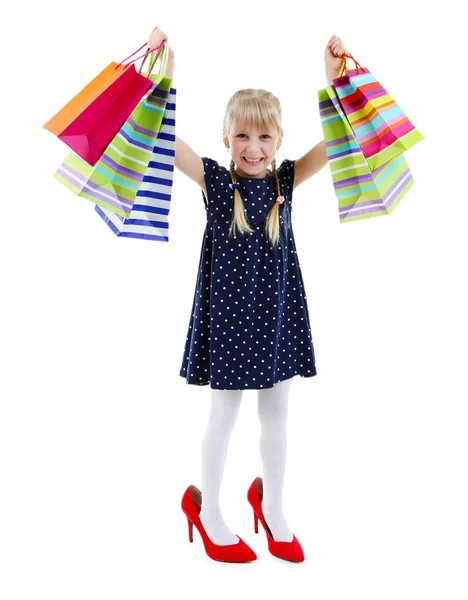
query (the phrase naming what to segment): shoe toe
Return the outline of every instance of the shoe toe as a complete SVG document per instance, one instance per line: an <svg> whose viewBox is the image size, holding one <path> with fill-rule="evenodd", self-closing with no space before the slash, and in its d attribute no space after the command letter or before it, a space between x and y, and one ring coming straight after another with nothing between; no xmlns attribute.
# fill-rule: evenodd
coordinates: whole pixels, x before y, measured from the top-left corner
<svg viewBox="0 0 468 600"><path fill-rule="evenodd" d="M272 554L280 558L294 562L303 562L305 558L304 556L303 549L294 534L292 542L273 542L269 544L269 549Z"/></svg>
<svg viewBox="0 0 468 600"><path fill-rule="evenodd" d="M236 536L239 537L239 545L238 543L240 553L241 553L243 558L247 561L252 561L257 559L257 555L256 554L250 546L244 542L240 536Z"/></svg>

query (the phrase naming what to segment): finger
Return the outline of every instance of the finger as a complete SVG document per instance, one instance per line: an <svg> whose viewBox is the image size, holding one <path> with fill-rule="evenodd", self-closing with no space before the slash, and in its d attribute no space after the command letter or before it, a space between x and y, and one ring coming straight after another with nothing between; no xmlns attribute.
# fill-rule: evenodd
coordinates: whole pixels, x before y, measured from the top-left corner
<svg viewBox="0 0 468 600"><path fill-rule="evenodd" d="M343 45L338 42L334 45L333 50L335 53L336 54L340 55L344 53L344 49Z"/></svg>

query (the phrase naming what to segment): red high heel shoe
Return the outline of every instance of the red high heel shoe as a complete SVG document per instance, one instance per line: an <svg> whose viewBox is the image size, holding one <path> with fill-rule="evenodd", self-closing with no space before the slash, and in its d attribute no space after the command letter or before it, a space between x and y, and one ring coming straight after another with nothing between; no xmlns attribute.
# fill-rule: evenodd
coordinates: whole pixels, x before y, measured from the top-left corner
<svg viewBox="0 0 468 600"><path fill-rule="evenodd" d="M258 520L260 520L267 536L268 546L270 553L280 558L295 562L304 562L304 556L303 549L293 533L293 540L289 542L279 541L275 541L269 528L264 519L260 504L263 497L263 482L261 477L256 477L250 486L247 495L248 500L253 509L254 515L254 519L255 533L258 533Z"/></svg>
<svg viewBox="0 0 468 600"><path fill-rule="evenodd" d="M199 515L201 510L202 498L202 494L200 490L193 485L189 485L184 493L181 503L181 507L187 518L189 531L189 541L193 543L193 525L195 524L202 538L206 553L209 557L215 560L227 562L247 562L256 560L257 556L253 550L238 536L239 542L235 544L225 545L215 545L209 538L201 522Z"/></svg>

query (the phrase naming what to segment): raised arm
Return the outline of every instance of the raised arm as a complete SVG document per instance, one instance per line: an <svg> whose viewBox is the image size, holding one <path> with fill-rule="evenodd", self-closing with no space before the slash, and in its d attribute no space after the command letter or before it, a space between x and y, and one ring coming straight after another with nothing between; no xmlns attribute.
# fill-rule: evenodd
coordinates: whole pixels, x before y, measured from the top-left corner
<svg viewBox="0 0 468 600"><path fill-rule="evenodd" d="M323 140L317 144L303 156L295 161L294 170L294 189L304 181L311 177L325 166L328 161L325 146L325 141Z"/></svg>
<svg viewBox="0 0 468 600"><path fill-rule="evenodd" d="M201 157L180 138L176 134L175 155L175 166L187 176L200 186L206 195L206 190L204 178L204 166ZM175 55L172 49L169 47L169 53L168 60L164 74L169 78L174 79L174 65Z"/></svg>
<svg viewBox="0 0 468 600"><path fill-rule="evenodd" d="M176 136L175 155L175 166L187 176L200 186L206 195L206 189L204 177L204 165L201 157L180 138L181 137Z"/></svg>
<svg viewBox="0 0 468 600"><path fill-rule="evenodd" d="M294 189L301 183L309 178L319 171L327 164L328 160L324 139L318 143L299 159L295 161L294 176ZM325 51L325 69L328 86L333 85L333 79L338 77L341 71L343 61L342 56L347 52L341 39L334 34L327 43Z"/></svg>

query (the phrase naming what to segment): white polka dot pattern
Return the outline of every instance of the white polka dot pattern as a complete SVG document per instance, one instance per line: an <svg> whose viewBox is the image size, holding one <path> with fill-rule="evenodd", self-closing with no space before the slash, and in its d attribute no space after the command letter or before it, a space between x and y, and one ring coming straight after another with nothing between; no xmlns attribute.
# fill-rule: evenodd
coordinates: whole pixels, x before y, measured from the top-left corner
<svg viewBox="0 0 468 600"><path fill-rule="evenodd" d="M233 212L234 191L229 188L230 171L209 157L203 157L207 198L203 195L207 220L200 257L198 274L180 374L188 384L207 385L214 389L261 389L273 387L277 382L296 376L311 377L317 374L307 301L291 223L292 193L294 178L294 161L285 159L277 170L281 194L285 196L285 202L279 208L281 239L274 249L263 231L265 217L275 201L277 196L273 177L269 175L263 178L237 177L247 219L255 231L246 235L238 233L236 237L227 236Z"/></svg>

